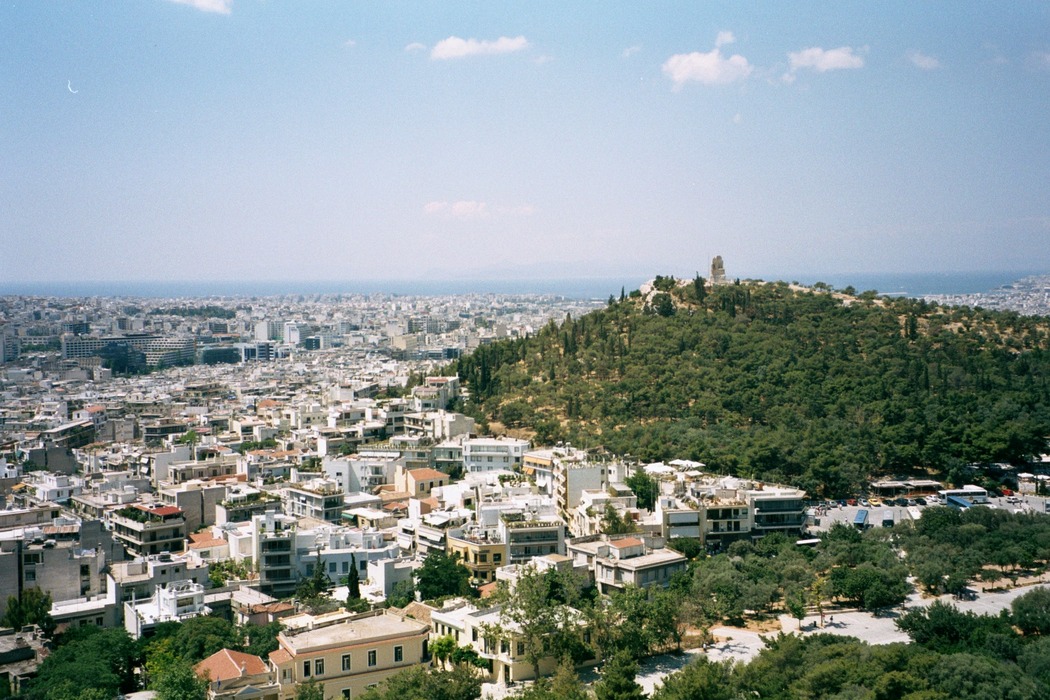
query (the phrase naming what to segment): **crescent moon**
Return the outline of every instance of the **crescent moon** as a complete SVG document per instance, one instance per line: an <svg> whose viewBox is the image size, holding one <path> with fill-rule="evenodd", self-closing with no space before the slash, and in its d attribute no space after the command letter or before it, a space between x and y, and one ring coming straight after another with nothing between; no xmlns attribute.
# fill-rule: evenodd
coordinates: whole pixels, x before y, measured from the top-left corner
<svg viewBox="0 0 1050 700"><path fill-rule="evenodd" d="M76 94L79 92L76 90L72 89L71 85L71 81L67 81L67 88L71 94Z"/></svg>

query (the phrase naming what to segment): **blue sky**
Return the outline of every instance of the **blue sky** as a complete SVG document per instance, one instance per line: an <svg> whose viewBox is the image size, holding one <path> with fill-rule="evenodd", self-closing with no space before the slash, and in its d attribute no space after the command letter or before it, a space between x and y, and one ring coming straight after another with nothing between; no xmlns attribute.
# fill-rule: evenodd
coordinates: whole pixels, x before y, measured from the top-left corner
<svg viewBox="0 0 1050 700"><path fill-rule="evenodd" d="M276 0L40 2L0 2L0 280L306 280L691 275L721 253L730 275L790 278L821 273L1028 270L1050 268L1050 4L1043 2L430 2L283 2Z"/></svg>

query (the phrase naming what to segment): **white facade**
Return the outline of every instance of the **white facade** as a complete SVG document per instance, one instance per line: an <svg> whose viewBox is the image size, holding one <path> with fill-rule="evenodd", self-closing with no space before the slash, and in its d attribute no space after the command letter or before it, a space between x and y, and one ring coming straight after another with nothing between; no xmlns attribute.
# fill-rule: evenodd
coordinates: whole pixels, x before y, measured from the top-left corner
<svg viewBox="0 0 1050 700"><path fill-rule="evenodd" d="M467 473L474 473L501 470L509 471L521 466L524 453L530 448L530 441L512 438L502 437L500 438L472 438L463 441L463 458L464 468Z"/></svg>

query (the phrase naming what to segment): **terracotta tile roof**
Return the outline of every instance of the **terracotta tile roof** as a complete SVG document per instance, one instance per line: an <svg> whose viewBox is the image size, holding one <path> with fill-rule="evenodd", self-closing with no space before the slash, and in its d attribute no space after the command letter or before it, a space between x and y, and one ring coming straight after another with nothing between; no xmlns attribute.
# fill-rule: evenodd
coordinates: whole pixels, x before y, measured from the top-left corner
<svg viewBox="0 0 1050 700"><path fill-rule="evenodd" d="M162 517L183 513L181 509L175 506L158 506L160 507L142 508L152 514Z"/></svg>
<svg viewBox="0 0 1050 700"><path fill-rule="evenodd" d="M627 547L640 546L644 544L642 540L632 537L626 537L621 539L610 541L609 545L614 547L621 548Z"/></svg>
<svg viewBox="0 0 1050 700"><path fill-rule="evenodd" d="M431 621L431 613L436 609L423 603L412 601L401 610L400 616L406 618L412 618L429 625Z"/></svg>
<svg viewBox="0 0 1050 700"><path fill-rule="evenodd" d="M213 538L209 537L208 539L196 539L189 544L189 549L206 549L212 547L222 546L227 544L226 540L219 538Z"/></svg>
<svg viewBox="0 0 1050 700"><path fill-rule="evenodd" d="M208 677L212 681L225 681L247 675L258 675L267 673L269 669L266 663L260 657L253 655L228 649L222 649L199 663L193 668L199 677Z"/></svg>
<svg viewBox="0 0 1050 700"><path fill-rule="evenodd" d="M278 665L292 660L292 655L283 648L279 648L269 654L269 658L272 664Z"/></svg>
<svg viewBox="0 0 1050 700"><path fill-rule="evenodd" d="M407 473L414 479L418 481L423 480L448 480L448 474L431 468L419 468L410 470Z"/></svg>

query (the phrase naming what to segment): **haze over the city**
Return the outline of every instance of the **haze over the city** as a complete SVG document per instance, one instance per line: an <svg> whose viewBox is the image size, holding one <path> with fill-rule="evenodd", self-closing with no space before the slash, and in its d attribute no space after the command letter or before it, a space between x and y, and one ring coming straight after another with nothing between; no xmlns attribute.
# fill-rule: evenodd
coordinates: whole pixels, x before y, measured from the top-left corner
<svg viewBox="0 0 1050 700"><path fill-rule="evenodd" d="M264 2L260 0L142 0L86 3L3 2L0 9L0 279L12 283L73 280L311 280L611 277L703 273L713 254L725 257L730 274L775 277L832 272L927 272L1050 269L1050 204L1045 196L1050 174L1050 5L1041 2L597 3L424 3Z"/></svg>

